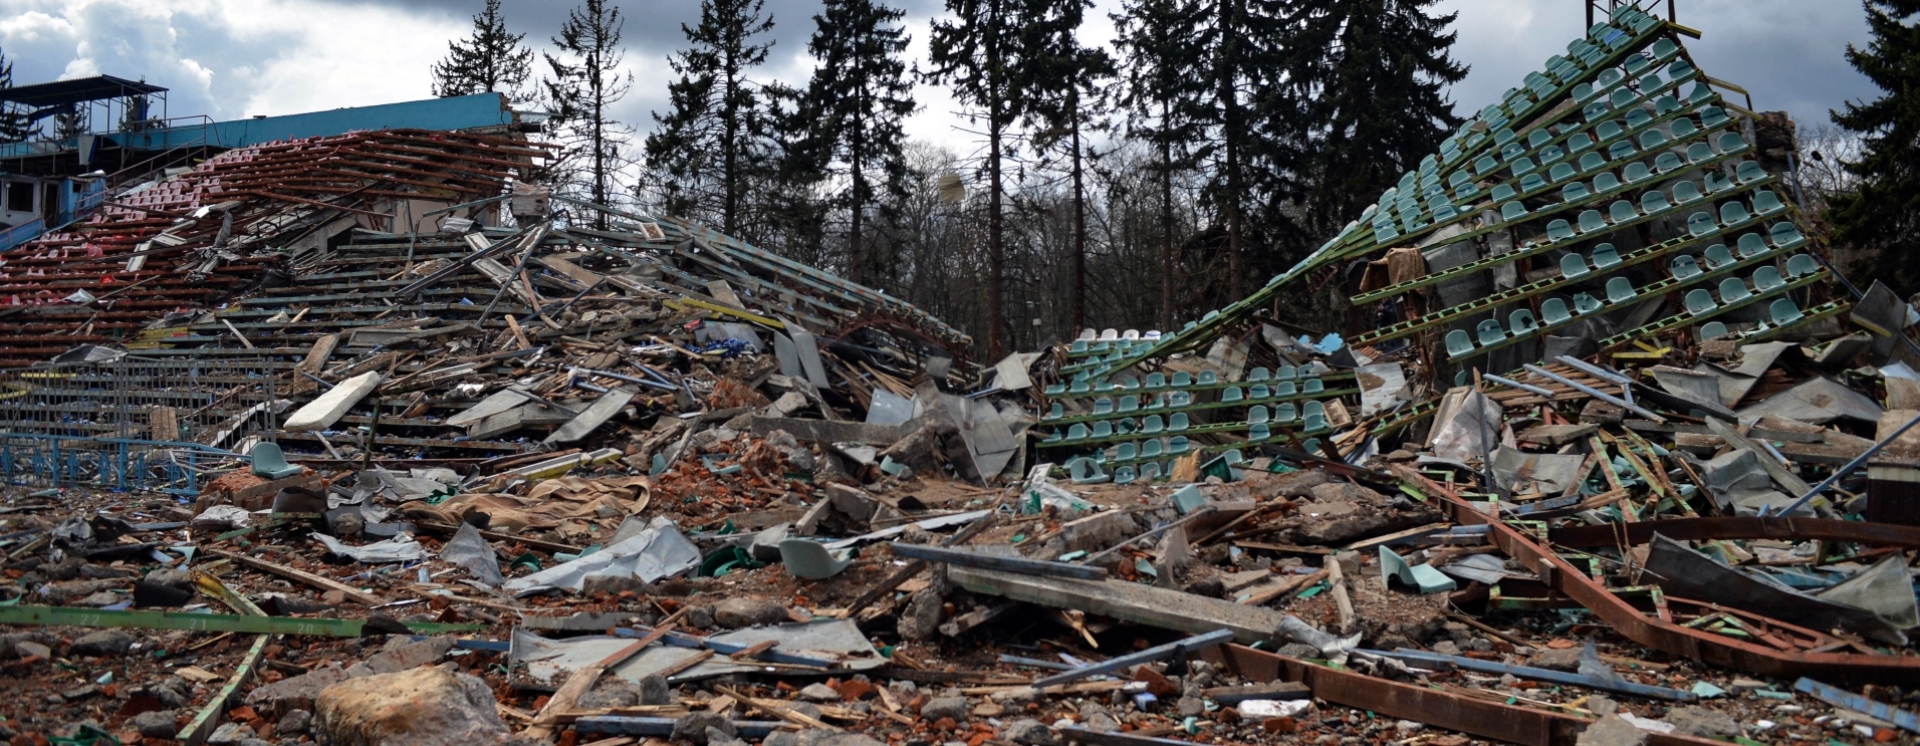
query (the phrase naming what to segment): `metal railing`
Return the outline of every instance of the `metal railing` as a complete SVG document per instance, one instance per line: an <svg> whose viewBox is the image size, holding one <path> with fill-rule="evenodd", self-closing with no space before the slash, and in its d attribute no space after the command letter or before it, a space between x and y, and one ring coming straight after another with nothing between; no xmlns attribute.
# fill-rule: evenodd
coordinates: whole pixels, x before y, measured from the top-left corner
<svg viewBox="0 0 1920 746"><path fill-rule="evenodd" d="M273 370L243 362L127 358L121 360L0 371L0 478L4 484L42 486L83 485L119 490L144 489L196 494L200 472L210 461L232 457L234 449L249 438L272 441L275 426Z"/></svg>

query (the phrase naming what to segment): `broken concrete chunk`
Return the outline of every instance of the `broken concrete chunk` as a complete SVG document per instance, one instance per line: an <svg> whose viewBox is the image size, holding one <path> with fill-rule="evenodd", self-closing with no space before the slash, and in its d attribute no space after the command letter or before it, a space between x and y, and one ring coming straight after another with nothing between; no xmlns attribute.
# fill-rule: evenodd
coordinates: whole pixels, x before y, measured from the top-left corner
<svg viewBox="0 0 1920 746"><path fill-rule="evenodd" d="M413 746L470 746L499 743L511 735L499 716L492 690L478 677L437 668L423 667L361 678L327 687L316 700L313 728L334 746L388 746L395 743Z"/></svg>

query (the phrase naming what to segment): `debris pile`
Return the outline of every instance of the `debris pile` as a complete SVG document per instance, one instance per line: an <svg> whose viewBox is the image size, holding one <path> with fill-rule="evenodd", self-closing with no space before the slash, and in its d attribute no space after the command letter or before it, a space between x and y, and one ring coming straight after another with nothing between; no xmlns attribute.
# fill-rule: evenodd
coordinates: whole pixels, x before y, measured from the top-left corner
<svg viewBox="0 0 1920 746"><path fill-rule="evenodd" d="M465 192L442 189L440 156L512 170L539 151L507 143L409 134L459 151L406 155L375 172L347 154L394 142L374 133L254 153L286 186L256 187L204 214L118 213L58 242L101 246L94 258L46 242L25 253L65 278L107 256L165 260L147 296L59 300L34 290L15 309L72 351L6 378L0 549L0 665L15 696L0 702L0 737L13 743L224 744L881 744L1468 743L1915 742L1920 683L1914 572L1920 525L1909 486L1920 463L1920 353L1907 334L1914 311L1880 286L1850 302L1819 298L1845 279L1815 265L1787 206L1769 202L1713 92L1667 97L1698 78L1671 27L1626 8L1477 120L1369 216L1261 295L1169 334L1097 332L1056 349L975 367L965 337L904 303L697 226L563 199L502 170ZM1293 328L1255 311L1318 267L1373 254L1360 281L1401 319L1357 337ZM1531 244L1523 222L1589 198L1614 168L1637 189L1686 178L1610 217L1547 226ZM1593 281L1608 295L1517 309L1490 327L1476 315ZM1687 298L1697 277L1739 268L1758 286L1719 284L1710 309ZM1734 196L1778 220L1749 254ZM1713 196L1712 226L1663 211ZM1513 271L1506 295L1449 287ZM186 296L179 275L245 279ZM1583 244L1608 239L1540 270L1514 265ZM175 179L231 179L232 158ZM1454 231L1410 254L1402 239ZM1763 318L1738 293L1776 300ZM1702 261L1665 258L1704 241ZM52 354L17 337L13 355Z"/></svg>

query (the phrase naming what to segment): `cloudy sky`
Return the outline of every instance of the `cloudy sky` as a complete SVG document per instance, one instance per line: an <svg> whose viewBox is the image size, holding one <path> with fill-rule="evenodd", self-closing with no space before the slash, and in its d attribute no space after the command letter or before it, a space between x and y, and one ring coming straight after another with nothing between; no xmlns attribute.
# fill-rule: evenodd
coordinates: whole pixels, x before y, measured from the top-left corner
<svg viewBox="0 0 1920 746"><path fill-rule="evenodd" d="M479 0L0 0L0 44L19 84L105 73L168 86L171 115L203 114L225 119L404 101L429 96L429 65L445 54L446 40L465 35ZM1867 35L1862 7L1850 0L1679 0L1679 21L1705 34L1688 45L1708 74L1745 86L1759 110L1786 110L1803 121L1825 121L1827 110L1877 93L1842 57L1847 43L1864 43ZM1584 30L1584 0L1441 0L1437 7L1457 14L1455 56L1471 66L1471 74L1451 92L1462 113L1480 109ZM697 20L698 0L616 0L627 14L625 64L637 81L619 116L644 132L652 124L648 112L664 107L668 55L684 41L678 24ZM803 83L812 65L804 47L819 0L766 0L776 22L774 49L763 77ZM909 135L967 149L968 136L954 131L956 108L945 92L922 85ZM505 0L509 23L544 49L562 21L570 1ZM924 59L928 22L940 12L941 0L893 0L907 9L915 56ZM1105 17L1119 1L1097 0L1096 20L1083 33L1090 43L1110 42L1112 30Z"/></svg>

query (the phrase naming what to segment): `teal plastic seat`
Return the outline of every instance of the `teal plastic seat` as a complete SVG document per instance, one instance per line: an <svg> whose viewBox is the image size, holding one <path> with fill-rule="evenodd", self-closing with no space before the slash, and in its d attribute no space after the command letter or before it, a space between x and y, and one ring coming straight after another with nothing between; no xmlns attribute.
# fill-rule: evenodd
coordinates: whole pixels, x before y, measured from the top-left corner
<svg viewBox="0 0 1920 746"><path fill-rule="evenodd" d="M1457 588L1456 582L1429 563L1413 566L1386 546L1380 546L1378 550L1383 586L1391 590L1396 583L1415 590L1420 594L1427 595L1452 591Z"/></svg>
<svg viewBox="0 0 1920 746"><path fill-rule="evenodd" d="M1171 433L1176 433L1186 431L1190 426L1190 420L1187 412L1174 412L1169 417L1167 431Z"/></svg>
<svg viewBox="0 0 1920 746"><path fill-rule="evenodd" d="M1610 159L1616 161L1629 159L1635 156L1637 152L1630 140L1624 138L1613 143L1608 148L1607 152Z"/></svg>
<svg viewBox="0 0 1920 746"><path fill-rule="evenodd" d="M1769 315L1776 327L1795 323L1803 318L1803 313L1791 299L1781 298L1771 302L1769 309Z"/></svg>
<svg viewBox="0 0 1920 746"><path fill-rule="evenodd" d="M1749 213L1744 203L1737 201L1731 201L1722 205L1720 209L1720 221L1723 226L1729 227L1746 222L1752 217Z"/></svg>
<svg viewBox="0 0 1920 746"><path fill-rule="evenodd" d="M1587 210L1580 213L1578 220L1579 233L1588 234L1604 231L1608 228L1608 223L1598 210Z"/></svg>
<svg viewBox="0 0 1920 746"><path fill-rule="evenodd" d="M1729 331L1724 323L1717 321L1710 321L1701 326L1699 332L1699 339L1704 340L1716 339L1727 336Z"/></svg>
<svg viewBox="0 0 1920 746"><path fill-rule="evenodd" d="M1711 160L1717 156L1706 143L1694 143L1688 146L1687 153L1687 162L1694 165L1699 165Z"/></svg>
<svg viewBox="0 0 1920 746"><path fill-rule="evenodd" d="M1734 181L1723 173L1716 169L1707 171L1702 183L1709 194L1721 194L1732 190L1736 185Z"/></svg>
<svg viewBox="0 0 1920 746"><path fill-rule="evenodd" d="M1673 185L1673 201L1681 206L1705 198L1698 186L1691 181L1680 181Z"/></svg>
<svg viewBox="0 0 1920 746"><path fill-rule="evenodd" d="M1272 424L1288 425L1293 424L1298 418L1298 409L1296 405L1290 402L1280 404L1275 407L1274 414L1271 420Z"/></svg>
<svg viewBox="0 0 1920 746"><path fill-rule="evenodd" d="M1795 254L1787 261L1787 268L1788 276L1795 279L1816 273L1819 269L1817 262L1813 257L1805 254Z"/></svg>
<svg viewBox="0 0 1920 746"><path fill-rule="evenodd" d="M1692 289L1684 297L1683 303L1688 313L1694 316L1698 316L1712 312L1718 305L1706 289Z"/></svg>
<svg viewBox="0 0 1920 746"><path fill-rule="evenodd" d="M851 549L835 551L829 550L821 543L807 539L791 538L780 541L778 547L784 567L795 577L811 580L822 580L836 576L851 565Z"/></svg>
<svg viewBox="0 0 1920 746"><path fill-rule="evenodd" d="M1158 479L1161 475L1163 471L1161 464L1157 462L1150 462L1139 465L1139 472L1138 481L1152 481Z"/></svg>
<svg viewBox="0 0 1920 746"><path fill-rule="evenodd" d="M1140 405L1139 396L1130 394L1122 397L1119 402L1116 412L1121 414L1136 412L1140 409Z"/></svg>
<svg viewBox="0 0 1920 746"><path fill-rule="evenodd" d="M1563 203L1571 204L1583 202L1591 196L1591 192L1583 182L1576 181L1562 186L1561 199Z"/></svg>
<svg viewBox="0 0 1920 746"><path fill-rule="evenodd" d="M1721 303L1726 304L1731 304L1750 298L1752 294L1743 280L1737 277L1729 277L1722 280L1719 286Z"/></svg>
<svg viewBox="0 0 1920 746"><path fill-rule="evenodd" d="M1700 212L1692 215L1688 222L1688 230L1690 235L1697 238L1720 232L1721 228L1708 213Z"/></svg>
<svg viewBox="0 0 1920 746"><path fill-rule="evenodd" d="M1076 423L1071 425L1065 440L1071 442L1084 441L1089 437L1090 431L1088 426L1084 423Z"/></svg>
<svg viewBox="0 0 1920 746"><path fill-rule="evenodd" d="M1183 371L1176 371L1172 376L1171 386L1175 388L1186 388L1193 385L1193 380L1190 373Z"/></svg>
<svg viewBox="0 0 1920 746"><path fill-rule="evenodd" d="M1102 420L1094 423L1090 432L1090 439L1105 439L1113 436L1114 432L1112 421Z"/></svg>
<svg viewBox="0 0 1920 746"><path fill-rule="evenodd" d="M1602 171L1594 177L1594 191L1598 194L1606 194L1615 192L1622 188L1623 184L1618 177L1610 171Z"/></svg>
<svg viewBox="0 0 1920 746"><path fill-rule="evenodd" d="M1592 314L1601 310L1604 306L1600 300L1587 293L1583 292L1575 295L1574 300L1576 314L1583 316Z"/></svg>
<svg viewBox="0 0 1920 746"><path fill-rule="evenodd" d="M1476 328L1476 336L1480 345L1489 346L1500 343L1507 338L1507 333L1497 319L1487 319L1480 322Z"/></svg>
<svg viewBox="0 0 1920 746"><path fill-rule="evenodd" d="M1113 459L1116 461L1130 461L1138 457L1138 444L1133 442L1124 442L1119 444L1115 447Z"/></svg>
<svg viewBox="0 0 1920 746"><path fill-rule="evenodd" d="M1615 246L1611 243L1602 243L1593 249L1591 259L1596 270L1603 271L1620 264L1621 260Z"/></svg>
<svg viewBox="0 0 1920 746"><path fill-rule="evenodd" d="M1636 292L1630 279L1624 276L1616 276L1609 279L1606 285L1606 291L1608 302L1612 304L1617 304L1631 301L1635 297Z"/></svg>
<svg viewBox="0 0 1920 746"><path fill-rule="evenodd" d="M1279 397L1294 396L1298 391L1296 381L1289 380L1276 383L1273 388L1273 395Z"/></svg>
<svg viewBox="0 0 1920 746"><path fill-rule="evenodd" d="M1201 372L1198 377L1198 384L1202 386L1209 386L1219 384L1219 379L1218 375L1215 371L1207 370Z"/></svg>
<svg viewBox="0 0 1920 746"><path fill-rule="evenodd" d="M1557 297L1551 297L1542 302L1541 313L1546 325L1557 326L1572 321L1572 316L1568 309L1565 301Z"/></svg>
<svg viewBox="0 0 1920 746"><path fill-rule="evenodd" d="M1272 374L1269 368L1263 367L1254 367L1249 372L1247 381L1251 383L1259 383L1271 380Z"/></svg>
<svg viewBox="0 0 1920 746"><path fill-rule="evenodd" d="M1692 119L1685 117L1679 117L1670 124L1673 140L1678 141L1683 141L1693 136L1699 132L1699 128L1694 124ZM1662 100L1664 101L1673 100L1670 96ZM1680 105L1675 100L1675 106Z"/></svg>
<svg viewBox="0 0 1920 746"><path fill-rule="evenodd" d="M1744 185L1756 182L1766 177L1764 170L1755 161L1744 161L1737 167L1735 177L1740 184Z"/></svg>
<svg viewBox="0 0 1920 746"><path fill-rule="evenodd" d="M1104 483L1110 481L1111 477L1103 472L1100 465L1091 458L1081 457L1068 462L1069 474L1070 478L1073 483L1082 485Z"/></svg>
<svg viewBox="0 0 1920 746"><path fill-rule="evenodd" d="M1141 444L1140 457L1149 459L1161 457L1164 453L1164 445L1162 441L1156 439L1145 441Z"/></svg>
<svg viewBox="0 0 1920 746"><path fill-rule="evenodd" d="M1121 466L1116 468L1113 477L1113 483L1120 485L1124 485L1132 483L1138 478L1134 466Z"/></svg>
<svg viewBox="0 0 1920 746"><path fill-rule="evenodd" d="M1316 377L1305 379L1301 385L1301 393L1304 395L1310 395L1323 393L1325 389L1322 379Z"/></svg>
<svg viewBox="0 0 1920 746"><path fill-rule="evenodd" d="M1598 94L1590 83L1579 83L1574 88L1572 94L1577 102L1584 103L1591 100Z"/></svg>
<svg viewBox="0 0 1920 746"><path fill-rule="evenodd" d="M1584 153L1594 147L1595 143L1591 136L1584 132L1580 132L1571 136L1566 143L1568 151L1577 154ZM1582 170L1589 170L1583 154L1581 165ZM1597 155L1590 153L1586 155Z"/></svg>
<svg viewBox="0 0 1920 746"><path fill-rule="evenodd" d="M1668 94L1659 97L1655 103L1655 111L1657 115L1664 116L1675 112L1681 109L1682 105L1675 96Z"/></svg>
<svg viewBox="0 0 1920 746"><path fill-rule="evenodd" d="M1765 240L1757 233L1747 233L1740 236L1737 244L1739 253L1742 258L1754 258L1767 253L1769 249Z"/></svg>
<svg viewBox="0 0 1920 746"><path fill-rule="evenodd" d="M1685 162L1677 155L1671 152L1662 152L1656 159L1654 169L1656 174L1665 175L1685 167Z"/></svg>
<svg viewBox="0 0 1920 746"><path fill-rule="evenodd" d="M1167 400L1167 406L1170 408L1183 408L1192 404L1192 393L1184 391L1176 391L1168 395Z"/></svg>
<svg viewBox="0 0 1920 746"><path fill-rule="evenodd" d="M1274 379L1278 381L1290 381L1298 378L1301 371L1293 365L1283 363L1276 368L1274 372Z"/></svg>
<svg viewBox="0 0 1920 746"><path fill-rule="evenodd" d="M1575 178L1577 172L1572 164L1562 162L1554 165L1549 171L1549 180L1556 182L1563 182Z"/></svg>
<svg viewBox="0 0 1920 746"><path fill-rule="evenodd" d="M1503 222L1513 222L1524 218L1527 213L1526 208L1520 203L1515 201L1503 204L1501 208L1501 213Z"/></svg>
<svg viewBox="0 0 1920 746"><path fill-rule="evenodd" d="M1330 431L1331 427L1324 413L1320 414L1308 415L1304 417L1304 426L1302 430L1302 435L1307 435L1322 434Z"/></svg>
<svg viewBox="0 0 1920 746"><path fill-rule="evenodd" d="M1609 214L1611 221L1617 224L1638 219L1640 214L1631 202L1626 200L1616 200L1609 205Z"/></svg>
<svg viewBox="0 0 1920 746"><path fill-rule="evenodd" d="M1247 414L1247 421L1250 423L1265 423L1270 420L1271 414L1267 406L1263 405L1256 405L1249 408Z"/></svg>
<svg viewBox="0 0 1920 746"><path fill-rule="evenodd" d="M1103 416L1113 413L1115 409L1115 402L1109 397L1101 397L1094 401L1092 414L1099 416Z"/></svg>
<svg viewBox="0 0 1920 746"><path fill-rule="evenodd" d="M1049 412L1045 415L1044 420L1057 420L1063 418L1065 415L1063 404L1058 401L1053 401Z"/></svg>
<svg viewBox="0 0 1920 746"><path fill-rule="evenodd" d="M1754 193L1754 212L1762 216L1771 216L1784 210L1785 205L1775 192L1768 190L1761 190Z"/></svg>
<svg viewBox="0 0 1920 746"><path fill-rule="evenodd" d="M1230 387L1223 390L1219 402L1226 403L1238 402L1245 399L1245 395L1242 389L1238 387Z"/></svg>
<svg viewBox="0 0 1920 746"><path fill-rule="evenodd" d="M1263 422L1259 423L1249 424L1248 440L1254 442L1259 442L1267 440L1271 438L1271 428L1268 423Z"/></svg>
<svg viewBox="0 0 1920 746"><path fill-rule="evenodd" d="M1721 107L1706 107L1701 110L1700 114L1703 127L1708 128L1715 128L1731 120L1730 118Z"/></svg>
<svg viewBox="0 0 1920 746"><path fill-rule="evenodd" d="M1730 253L1725 245L1720 243L1716 243L1707 247L1704 253L1705 260L1709 268L1718 270L1734 264L1736 260Z"/></svg>
<svg viewBox="0 0 1920 746"><path fill-rule="evenodd" d="M1625 130L1617 123L1611 120L1601 122L1596 126L1595 133L1599 143L1610 143L1625 135Z"/></svg>
<svg viewBox="0 0 1920 746"><path fill-rule="evenodd" d="M283 452L276 443L264 442L255 445L248 453L251 462L250 467L251 474L271 480L277 480L303 474L303 467L290 464L285 460Z"/></svg>
<svg viewBox="0 0 1920 746"><path fill-rule="evenodd" d="M1325 406L1323 402L1315 400L1306 402L1301 413L1303 417L1325 417Z"/></svg>
<svg viewBox="0 0 1920 746"><path fill-rule="evenodd" d="M1605 167L1608 161L1605 155L1597 151L1592 152L1588 152L1581 156L1579 167L1582 172L1587 173L1591 173Z"/></svg>
<svg viewBox="0 0 1920 746"><path fill-rule="evenodd" d="M1157 434L1164 431L1165 427L1163 417L1158 414L1153 414L1145 417L1141 422L1141 427L1139 432L1142 434Z"/></svg>
<svg viewBox="0 0 1920 746"><path fill-rule="evenodd" d="M1714 148L1721 154L1730 154L1740 152L1746 149L1747 144L1736 132L1724 132L1714 139Z"/></svg>
<svg viewBox="0 0 1920 746"><path fill-rule="evenodd" d="M1590 272L1583 256L1577 253L1570 253L1561 257L1560 266L1563 278L1576 278L1584 276Z"/></svg>
<svg viewBox="0 0 1920 746"><path fill-rule="evenodd" d="M1691 255L1682 254L1675 257L1670 264L1670 272L1673 278L1680 280L1690 279L1704 273Z"/></svg>
<svg viewBox="0 0 1920 746"><path fill-rule="evenodd" d="M1522 177L1519 184L1519 188L1522 192L1531 194L1544 189L1547 185L1546 179L1537 173L1529 173Z"/></svg>
<svg viewBox="0 0 1920 746"><path fill-rule="evenodd" d="M1524 308L1517 308L1509 314L1508 326L1515 337L1533 333L1539 329L1536 317L1530 309Z"/></svg>
<svg viewBox="0 0 1920 746"><path fill-rule="evenodd" d="M1575 234L1570 224L1565 219L1557 219L1548 223L1546 235L1547 241L1552 242L1564 241L1573 238Z"/></svg>
<svg viewBox="0 0 1920 746"><path fill-rule="evenodd" d="M1489 154L1478 159L1474 162L1474 173L1478 176L1484 176L1499 168L1500 162L1498 158Z"/></svg>
<svg viewBox="0 0 1920 746"><path fill-rule="evenodd" d="M1787 283L1776 267L1770 265L1760 267L1753 275L1754 286L1758 292L1765 293L1784 287Z"/></svg>
<svg viewBox="0 0 1920 746"><path fill-rule="evenodd" d="M1185 436L1174 436L1169 439L1166 453L1169 455L1178 455L1186 453L1190 450L1190 440Z"/></svg>
<svg viewBox="0 0 1920 746"><path fill-rule="evenodd" d="M1653 179L1653 174L1644 163L1636 161L1628 164L1621 175L1627 184L1636 184Z"/></svg>
<svg viewBox="0 0 1920 746"><path fill-rule="evenodd" d="M1266 384L1256 384L1250 388L1248 395L1250 399L1262 400L1267 398L1272 395L1270 387Z"/></svg>
<svg viewBox="0 0 1920 746"><path fill-rule="evenodd" d="M1774 246L1781 248L1793 248L1804 242L1804 238L1793 223L1787 222L1774 224L1770 231L1770 239Z"/></svg>
<svg viewBox="0 0 1920 746"><path fill-rule="evenodd" d="M1650 129L1641 133L1639 140L1639 147L1643 150L1653 150L1665 146L1668 142L1666 134L1656 129Z"/></svg>
<svg viewBox="0 0 1920 746"><path fill-rule="evenodd" d="M1148 375L1144 386L1147 391L1155 391L1163 389L1167 386L1167 379L1164 373L1158 372L1153 372Z"/></svg>
<svg viewBox="0 0 1920 746"><path fill-rule="evenodd" d="M1621 88L1613 91L1610 97L1609 103L1612 108L1617 109L1631 105L1638 97L1635 91L1625 88ZM1632 76L1635 72L1629 68L1627 73Z"/></svg>

